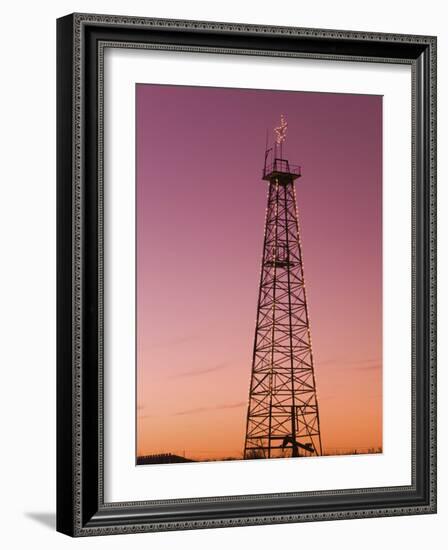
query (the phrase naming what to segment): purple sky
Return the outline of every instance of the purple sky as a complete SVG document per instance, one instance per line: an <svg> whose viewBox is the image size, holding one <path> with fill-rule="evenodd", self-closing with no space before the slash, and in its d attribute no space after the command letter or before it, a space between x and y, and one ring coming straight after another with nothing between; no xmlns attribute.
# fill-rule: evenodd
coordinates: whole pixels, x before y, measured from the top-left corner
<svg viewBox="0 0 448 550"><path fill-rule="evenodd" d="M267 128L271 135L283 112L288 122L288 131L284 154L291 162L302 165L302 177L296 183L323 442L324 448L381 446L382 268L381 254L382 98L378 96L187 87L137 84L137 335L138 453L185 451L187 455L216 457L241 454L249 384L266 201L267 184L261 178Z"/></svg>

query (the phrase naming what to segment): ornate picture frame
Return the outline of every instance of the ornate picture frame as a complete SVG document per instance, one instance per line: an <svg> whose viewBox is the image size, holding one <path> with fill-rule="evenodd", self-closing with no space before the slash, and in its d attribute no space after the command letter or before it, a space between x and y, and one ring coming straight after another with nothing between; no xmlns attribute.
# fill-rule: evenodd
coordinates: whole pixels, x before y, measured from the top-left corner
<svg viewBox="0 0 448 550"><path fill-rule="evenodd" d="M436 37L193 21L85 14L72 14L57 20L57 291L58 295L57 322L57 530L71 536L83 536L280 523L436 513ZM185 498L154 500L148 487L147 500L107 502L104 495L104 317L105 313L104 292L104 52L107 47L244 55L337 61L409 65L412 73L412 110L409 114L412 126L412 213L412 366L412 416L411 485L374 487Z"/></svg>

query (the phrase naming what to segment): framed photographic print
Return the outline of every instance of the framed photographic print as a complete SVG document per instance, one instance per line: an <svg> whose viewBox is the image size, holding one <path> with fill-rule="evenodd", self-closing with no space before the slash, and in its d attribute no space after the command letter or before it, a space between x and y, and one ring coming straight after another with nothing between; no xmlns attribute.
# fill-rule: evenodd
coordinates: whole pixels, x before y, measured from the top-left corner
<svg viewBox="0 0 448 550"><path fill-rule="evenodd" d="M430 37L84 14L75 14L58 19L58 446L57 530L76 536L431 513L436 512L436 37Z"/></svg>

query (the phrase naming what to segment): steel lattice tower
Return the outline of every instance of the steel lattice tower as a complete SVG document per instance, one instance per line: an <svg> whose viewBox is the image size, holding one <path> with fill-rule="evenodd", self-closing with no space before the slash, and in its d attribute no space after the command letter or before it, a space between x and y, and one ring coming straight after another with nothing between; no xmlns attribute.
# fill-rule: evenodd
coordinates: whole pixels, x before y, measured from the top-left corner
<svg viewBox="0 0 448 550"><path fill-rule="evenodd" d="M282 115L280 127L275 129L277 135L274 149L267 149L264 162L263 179L269 183L262 261L255 334L244 453L244 458L271 458L285 456L303 456L322 455L322 450L311 340L295 188L295 180L301 176L300 166L291 165L282 156L287 124Z"/></svg>

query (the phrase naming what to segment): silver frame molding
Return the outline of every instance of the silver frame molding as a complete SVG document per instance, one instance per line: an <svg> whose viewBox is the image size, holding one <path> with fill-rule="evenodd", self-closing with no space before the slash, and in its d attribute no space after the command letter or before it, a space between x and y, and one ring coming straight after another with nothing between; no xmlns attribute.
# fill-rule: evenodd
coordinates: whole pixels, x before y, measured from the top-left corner
<svg viewBox="0 0 448 550"><path fill-rule="evenodd" d="M85 14L72 14L58 20L58 129L58 359L57 530L72 536L83 536L280 523L436 513L436 41L436 37L193 21ZM103 464L103 145L104 49L109 48L139 48L212 53L408 64L412 66L412 332L412 482L411 486L204 498L152 501L109 503L104 501Z"/></svg>

